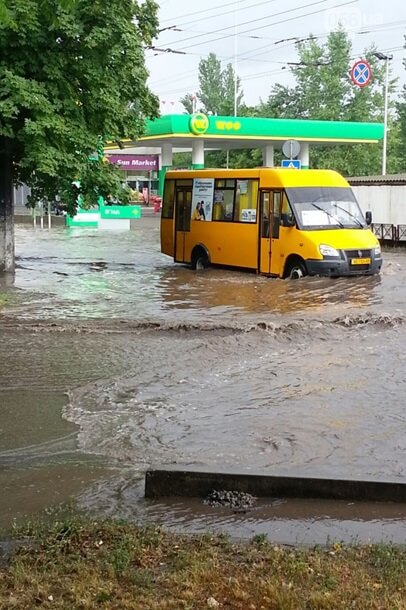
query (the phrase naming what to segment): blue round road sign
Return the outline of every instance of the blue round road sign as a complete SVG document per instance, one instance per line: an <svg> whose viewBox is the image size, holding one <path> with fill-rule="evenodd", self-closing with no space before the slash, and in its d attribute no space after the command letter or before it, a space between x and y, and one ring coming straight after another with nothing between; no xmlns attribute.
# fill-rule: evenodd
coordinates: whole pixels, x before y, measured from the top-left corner
<svg viewBox="0 0 406 610"><path fill-rule="evenodd" d="M370 65L367 61L363 60L358 60L353 66L351 70L351 78L354 84L360 87L364 87L368 85L372 78L372 69Z"/></svg>

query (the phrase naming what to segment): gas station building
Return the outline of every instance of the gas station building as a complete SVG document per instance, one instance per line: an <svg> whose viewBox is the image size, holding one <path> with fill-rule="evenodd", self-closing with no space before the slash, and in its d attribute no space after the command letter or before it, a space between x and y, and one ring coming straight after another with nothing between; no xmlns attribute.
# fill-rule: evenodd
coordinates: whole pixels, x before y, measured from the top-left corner
<svg viewBox="0 0 406 610"><path fill-rule="evenodd" d="M296 140L300 145L300 152L296 155L302 169L309 168L309 150L311 146L334 144L375 144L380 142L384 135L384 123L376 123L329 121L222 116L198 114L165 115L155 120L147 121L144 135L135 142L123 141L125 149L118 150L118 146L106 147L105 153L125 171L129 169L130 158L126 155L131 155L131 171L137 169L140 179L144 178L152 183L151 171L156 170L158 175L154 174L152 178L159 178L159 193L162 194L164 178L167 170L172 168L173 152L192 151L192 168L200 169L205 167L205 151L262 148L263 156L263 166L274 167L274 151L279 150L287 140ZM157 167L157 155L159 159L159 171Z"/></svg>

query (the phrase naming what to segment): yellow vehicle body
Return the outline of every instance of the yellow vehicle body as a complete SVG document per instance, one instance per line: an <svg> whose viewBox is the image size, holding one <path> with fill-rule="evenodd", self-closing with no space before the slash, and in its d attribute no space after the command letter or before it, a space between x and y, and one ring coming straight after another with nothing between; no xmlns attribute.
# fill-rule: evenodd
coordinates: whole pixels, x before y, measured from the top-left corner
<svg viewBox="0 0 406 610"><path fill-rule="evenodd" d="M368 227L347 181L339 173L329 170L305 170L269 168L231 170L221 169L187 170L173 170L166 173L161 223L161 250L177 262L190 264L194 267L213 265L220 265L254 270L265 275L283 277L300 277L304 275L325 275L330 276L378 274L382 264L379 242Z"/></svg>

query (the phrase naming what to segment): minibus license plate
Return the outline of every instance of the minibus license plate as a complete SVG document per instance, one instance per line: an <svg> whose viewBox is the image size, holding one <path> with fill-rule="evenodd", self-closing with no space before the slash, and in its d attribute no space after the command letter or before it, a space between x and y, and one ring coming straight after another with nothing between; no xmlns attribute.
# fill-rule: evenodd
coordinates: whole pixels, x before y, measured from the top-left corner
<svg viewBox="0 0 406 610"><path fill-rule="evenodd" d="M351 262L352 265L363 265L372 263L370 258L358 258L356 259L352 259Z"/></svg>

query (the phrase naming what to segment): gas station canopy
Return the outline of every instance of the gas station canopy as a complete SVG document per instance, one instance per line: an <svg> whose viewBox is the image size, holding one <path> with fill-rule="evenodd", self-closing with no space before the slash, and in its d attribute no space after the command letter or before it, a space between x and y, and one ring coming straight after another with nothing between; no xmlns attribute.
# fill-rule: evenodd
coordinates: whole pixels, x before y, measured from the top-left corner
<svg viewBox="0 0 406 610"><path fill-rule="evenodd" d="M298 163L303 170L309 167L309 147L315 145L338 144L365 144L378 143L384 137L384 123L377 123L268 118L207 115L200 113L195 114L164 115L157 119L146 122L144 135L134 142L128 140L123 143L128 152L136 153L141 152L145 153L152 152L160 154L159 192L162 193L163 181L166 170L172 167L172 155L175 150L192 150L192 168L204 168L204 150L224 150L248 148L258 148L263 150L263 165L269 167L274 166L274 150L282 148L284 142L292 140L298 143ZM111 145L105 148L106 154L112 153L118 146Z"/></svg>
<svg viewBox="0 0 406 610"><path fill-rule="evenodd" d="M383 138L384 128L383 123L373 123L307 120L246 117L208 116L202 114L184 115L165 115L155 120L147 122L145 135L138 140L141 145L160 146L170 141L174 147L191 147L191 141L198 139L204 139L206 143L206 148L260 148L269 143L273 143L277 147L281 146L284 141L291 139L313 143L376 143Z"/></svg>

